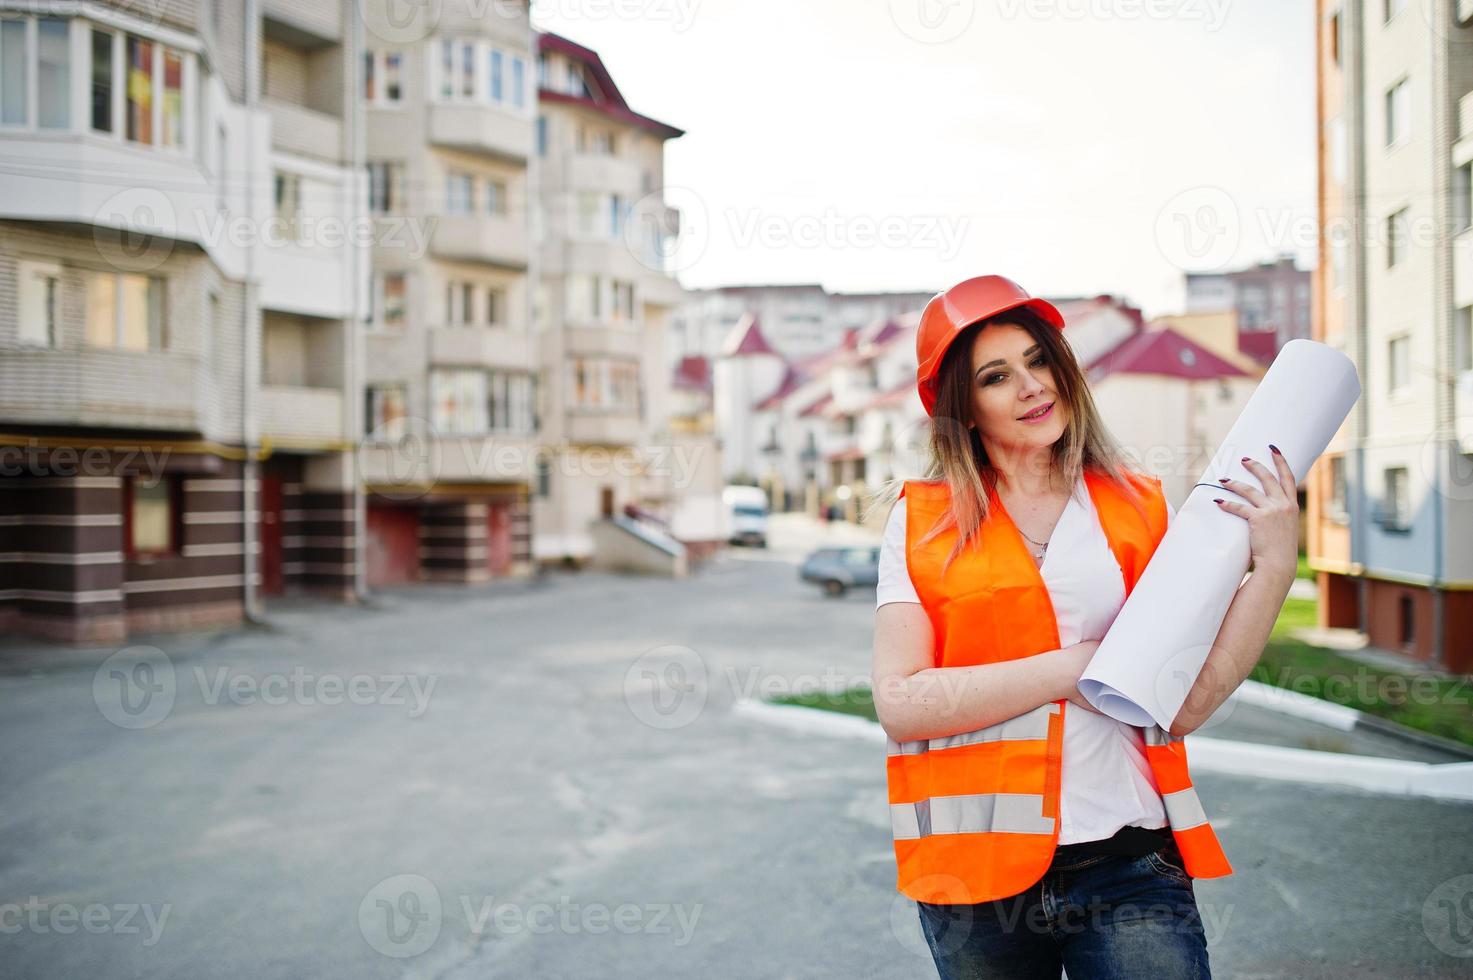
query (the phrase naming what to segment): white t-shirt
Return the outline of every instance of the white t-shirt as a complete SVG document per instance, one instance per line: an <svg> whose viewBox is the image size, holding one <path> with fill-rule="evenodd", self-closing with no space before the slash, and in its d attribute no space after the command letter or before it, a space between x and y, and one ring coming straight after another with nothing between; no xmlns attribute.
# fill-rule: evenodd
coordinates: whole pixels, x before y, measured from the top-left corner
<svg viewBox="0 0 1473 980"><path fill-rule="evenodd" d="M1065 702L1059 844L1105 839L1127 824L1156 829L1167 826L1164 806L1144 753L1142 729ZM1040 571L1055 611L1061 648L1087 640L1101 640L1126 599L1122 572L1110 548L1085 482L1080 479L1054 530ZM878 571L877 608L889 602L920 602L906 567L906 497L895 504L884 530ZM1168 523L1174 513L1168 501Z"/></svg>

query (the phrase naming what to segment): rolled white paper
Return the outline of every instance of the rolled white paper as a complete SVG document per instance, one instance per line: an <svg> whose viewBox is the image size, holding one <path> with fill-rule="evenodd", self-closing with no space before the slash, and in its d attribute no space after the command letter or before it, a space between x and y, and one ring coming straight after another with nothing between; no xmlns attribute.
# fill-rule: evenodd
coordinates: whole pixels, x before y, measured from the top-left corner
<svg viewBox="0 0 1473 980"><path fill-rule="evenodd" d="M1078 690L1096 709L1126 724L1169 728L1193 686L1251 560L1249 525L1243 518L1218 508L1212 498L1235 496L1216 481L1222 476L1257 487L1261 484L1239 460L1246 456L1274 469L1268 445L1278 446L1298 482L1302 480L1350 412L1362 389L1353 362L1341 352L1318 342L1296 339L1284 345L1180 510L1078 682Z"/></svg>

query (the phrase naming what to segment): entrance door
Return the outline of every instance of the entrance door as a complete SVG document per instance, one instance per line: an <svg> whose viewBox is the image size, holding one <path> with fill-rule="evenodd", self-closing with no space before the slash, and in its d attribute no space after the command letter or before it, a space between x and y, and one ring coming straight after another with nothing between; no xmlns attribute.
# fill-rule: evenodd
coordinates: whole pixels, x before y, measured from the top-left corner
<svg viewBox="0 0 1473 980"><path fill-rule="evenodd" d="M491 503L488 508L487 547L488 570L492 576L501 576L506 574L510 567L512 558L511 514L512 505L508 503Z"/></svg>
<svg viewBox="0 0 1473 980"><path fill-rule="evenodd" d="M280 477L264 476L260 478L259 518L258 533L261 548L258 569L261 577L260 592L264 595L281 595L284 590L284 570L282 504L282 483Z"/></svg>
<svg viewBox="0 0 1473 980"><path fill-rule="evenodd" d="M390 506L369 504L366 513L367 556L367 579L370 587L379 587L415 581L419 578L419 526L417 508L413 506Z"/></svg>
<svg viewBox="0 0 1473 980"><path fill-rule="evenodd" d="M601 488L600 504L601 506L601 516L605 518L610 518L614 516L614 512L615 496L613 487L606 486Z"/></svg>

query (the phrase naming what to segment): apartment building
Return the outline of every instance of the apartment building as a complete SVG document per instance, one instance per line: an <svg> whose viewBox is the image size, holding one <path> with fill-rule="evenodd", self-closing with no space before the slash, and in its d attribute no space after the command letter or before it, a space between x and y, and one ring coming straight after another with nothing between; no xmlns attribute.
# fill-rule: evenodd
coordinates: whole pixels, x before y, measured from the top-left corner
<svg viewBox="0 0 1473 980"><path fill-rule="evenodd" d="M1275 260L1262 262L1242 269L1218 273L1187 273L1186 278L1186 314L1236 313L1239 349L1261 363L1270 363L1284 344L1291 340L1310 336L1311 310L1311 272L1299 269L1293 255L1282 255Z"/></svg>
<svg viewBox="0 0 1473 980"><path fill-rule="evenodd" d="M542 446L533 499L533 556L540 561L583 561L594 557L593 525L641 507L668 520L692 486L693 474L714 474L715 443L708 435L671 428L671 369L666 357L666 337L673 311L684 301L684 292L667 269L669 250L679 232L679 213L663 199L665 143L684 131L631 109L597 53L557 34L538 34L536 167L541 189L537 227L539 348L546 379L540 434Z"/></svg>
<svg viewBox="0 0 1473 980"><path fill-rule="evenodd" d="M354 586L351 443L356 405L353 349L358 305L353 253L342 238L321 235L321 218L350 222L358 199L350 74L357 61L353 6L345 0L43 4L0 1L0 140L6 156L0 188L0 622L8 629L75 641L114 642L134 631L229 622L256 608L259 596L298 586L348 594Z"/></svg>
<svg viewBox="0 0 1473 980"><path fill-rule="evenodd" d="M1473 446L1473 364L1470 360L1470 316L1473 312L1473 241L1469 204L1473 191L1473 5L1463 0L1319 0L1317 37L1320 239L1322 261L1313 278L1314 336L1354 358L1363 384L1363 397L1308 479L1308 558L1321 587L1320 624L1363 630L1372 645L1460 671L1473 671Z"/></svg>
<svg viewBox="0 0 1473 980"><path fill-rule="evenodd" d="M370 587L420 580L473 582L530 571L530 496L538 469L540 352L530 313L536 264L529 203L536 197L534 157L536 47L526 4L447 0L419 31L399 28L393 0L366 2L361 98L365 106L369 206L379 228L372 251L365 344L365 415L359 465L366 493L366 575Z"/></svg>

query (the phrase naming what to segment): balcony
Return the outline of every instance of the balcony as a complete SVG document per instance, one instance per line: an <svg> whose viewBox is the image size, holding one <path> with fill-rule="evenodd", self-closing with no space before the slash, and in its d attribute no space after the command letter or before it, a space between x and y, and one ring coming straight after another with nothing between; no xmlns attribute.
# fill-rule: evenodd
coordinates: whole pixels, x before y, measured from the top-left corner
<svg viewBox="0 0 1473 980"><path fill-rule="evenodd" d="M569 325L566 334L567 350L571 355L598 355L602 354L624 357L639 357L643 349L643 331L636 325L627 324L618 326L588 325Z"/></svg>
<svg viewBox="0 0 1473 980"><path fill-rule="evenodd" d="M526 227L519 219L502 215L456 214L436 216L431 248L436 257L486 263L508 268L523 269L528 264L529 238Z"/></svg>
<svg viewBox="0 0 1473 980"><path fill-rule="evenodd" d="M261 101L272 120L272 145L275 149L323 161L338 162L345 158L341 122L336 116L277 98L265 97Z"/></svg>
<svg viewBox="0 0 1473 980"><path fill-rule="evenodd" d="M504 326L454 326L450 327L434 327L429 330L429 363L435 366L465 366L527 370L531 364L532 337L523 330Z"/></svg>
<svg viewBox="0 0 1473 980"><path fill-rule="evenodd" d="M533 140L533 124L529 118L490 106L433 104L429 108L429 141L441 146L490 155L515 163L525 163L531 153Z"/></svg>
<svg viewBox="0 0 1473 980"><path fill-rule="evenodd" d="M1454 307L1459 309L1473 305L1473 229L1467 229L1454 237L1452 244L1452 256Z"/></svg>
<svg viewBox="0 0 1473 980"><path fill-rule="evenodd" d="M343 36L342 5L335 2L304 2L300 0L263 0L261 10L264 32L268 39L279 40L307 50L341 42Z"/></svg>
<svg viewBox="0 0 1473 980"><path fill-rule="evenodd" d="M359 474L365 484L381 492L400 493L407 499L417 499L425 487L435 484L526 484L534 476L537 447L532 437L522 433L440 436L423 441L418 437L428 434L422 424L411 428L411 435L403 442L364 442L359 449Z"/></svg>
<svg viewBox="0 0 1473 980"><path fill-rule="evenodd" d="M571 153L566 158L565 185L579 190L604 191L619 194L627 198L633 198L641 193L641 168L633 161L610 155Z"/></svg>
<svg viewBox="0 0 1473 980"><path fill-rule="evenodd" d="M570 412L567 417L567 429L569 442L582 445L627 446L639 444L641 437L641 422L636 412L587 414Z"/></svg>
<svg viewBox="0 0 1473 980"><path fill-rule="evenodd" d="M11 422L50 425L70 425L199 433L209 397L201 386L197 360L189 355L161 352L119 351L87 348L79 350L25 349L7 351L0 359L0 415Z"/></svg>
<svg viewBox="0 0 1473 980"><path fill-rule="evenodd" d="M278 445L308 446L337 444L343 441L343 395L336 389L280 386L262 386L257 402L259 429L262 438Z"/></svg>

